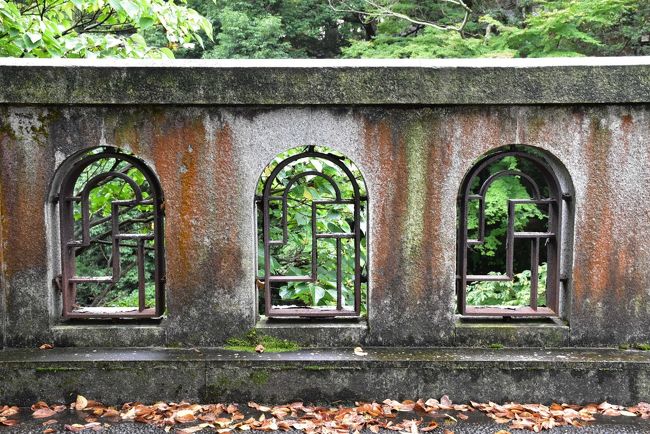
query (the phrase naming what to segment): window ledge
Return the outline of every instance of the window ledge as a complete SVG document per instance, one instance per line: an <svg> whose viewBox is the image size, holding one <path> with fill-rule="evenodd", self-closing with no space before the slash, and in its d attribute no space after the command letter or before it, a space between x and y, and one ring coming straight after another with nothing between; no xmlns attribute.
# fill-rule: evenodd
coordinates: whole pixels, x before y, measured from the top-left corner
<svg viewBox="0 0 650 434"><path fill-rule="evenodd" d="M127 322L122 323L100 324L66 324L53 326L51 330L53 337L54 345L59 346L90 347L95 346L132 347L163 346L165 342L165 329L159 324L134 324Z"/></svg>
<svg viewBox="0 0 650 434"><path fill-rule="evenodd" d="M570 327L566 322L558 318L532 319L524 318L503 320L505 319L473 318L458 316L455 326L455 344L459 346L480 347L498 346L511 347L561 347L569 345L570 335Z"/></svg>
<svg viewBox="0 0 650 434"><path fill-rule="evenodd" d="M333 347L345 347L362 345L366 342L368 327L366 318L356 319L271 319L261 316L255 328L261 333L281 339L286 339L297 343L302 346Z"/></svg>

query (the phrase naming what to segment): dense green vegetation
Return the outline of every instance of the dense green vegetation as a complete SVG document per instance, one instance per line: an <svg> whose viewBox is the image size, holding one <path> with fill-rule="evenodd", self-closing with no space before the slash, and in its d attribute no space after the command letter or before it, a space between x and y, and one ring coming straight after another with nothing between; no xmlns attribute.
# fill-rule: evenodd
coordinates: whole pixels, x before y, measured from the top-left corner
<svg viewBox="0 0 650 434"><path fill-rule="evenodd" d="M115 177L107 177L89 191L88 202L90 244L76 249L75 274L82 277L94 277L111 276L113 271L113 234L112 219L115 201L135 201L134 189L122 179ZM76 288L76 303L78 307L138 307L137 240L123 239L119 241L121 272L119 280L115 284L97 283L77 283ZM136 183L141 190L143 200L151 199L152 190L143 173L137 168L122 160L114 158L102 158L86 167L81 173L75 184L74 194L79 198L86 185L96 177L109 172L123 173ZM122 205L117 208L120 233L137 234L149 235L153 233L154 217L152 204L139 204L135 205ZM153 307L155 303L155 284L153 278L155 267L154 240L145 240L144 245L144 270L146 307ZM80 241L82 237L82 210L80 202L76 202L74 209L74 239Z"/></svg>
<svg viewBox="0 0 650 434"><path fill-rule="evenodd" d="M271 247L270 275L305 276L312 274L312 201L336 199L334 187L324 176L309 175L298 179L291 187L287 195L287 243ZM314 282L274 282L272 290L272 305L293 305L319 308L326 307L336 307L337 297L337 284L336 239L319 239L317 243L318 279ZM315 171L330 177L339 189L342 200L353 199L353 185L339 166L324 158L301 158L283 168L271 185L272 196L281 196L293 178L302 173ZM354 204L316 204L316 230L318 234L335 233L351 233L354 217ZM342 239L341 246L342 303L344 309L352 309L354 305L354 245L352 239ZM273 200L269 207L271 240L282 240L282 202ZM275 167L287 158L303 152L305 148L295 148L277 156L263 173L258 186L258 195L262 194L264 186ZM342 162L351 170L360 189L359 197L366 196L365 185L360 172L351 161L339 154L324 148L315 148L316 151L340 157ZM258 276L264 276L263 213L258 202ZM364 268L366 260L366 223L365 200L361 204L360 223L362 234L360 253L360 266ZM364 280L361 285L362 299L362 313L365 313L366 284Z"/></svg>
<svg viewBox="0 0 650 434"><path fill-rule="evenodd" d="M204 37L212 38L212 28L209 21L192 9L167 0L26 0L14 1L0 0L0 57L62 57L83 58L106 57L141 58L174 58L173 50L193 47L195 42L202 46ZM145 38L146 34L153 31L163 35L164 43L153 45L148 44Z"/></svg>
<svg viewBox="0 0 650 434"><path fill-rule="evenodd" d="M484 242L470 247L468 251L468 274L505 275L506 242L508 215L508 199L531 199L533 192L522 181L520 176L509 175L496 178L485 193L485 211ZM494 281L478 281L467 285L467 304L477 306L525 306L530 304L531 273L530 246L528 242L520 241L515 243L513 266L515 275L513 281L504 282ZM548 187L538 171L528 160L513 156L508 156L492 163L476 176L470 188L470 194L478 194L481 186L489 177L497 173L508 171L520 171L532 177L541 188L541 197L549 197L550 193ZM548 208L541 205L521 204L515 207L514 231L537 232L548 232ZM467 227L469 239L479 239L479 202L471 199L468 203ZM546 251L542 246L540 253L538 295L538 305L544 307L547 271Z"/></svg>
<svg viewBox="0 0 650 434"><path fill-rule="evenodd" d="M172 0L24 0L16 1L0 0L0 55L20 57L161 57L222 58L299 58L368 57L391 58L601 56L608 55L650 55L650 3L645 0L277 0Z"/></svg>

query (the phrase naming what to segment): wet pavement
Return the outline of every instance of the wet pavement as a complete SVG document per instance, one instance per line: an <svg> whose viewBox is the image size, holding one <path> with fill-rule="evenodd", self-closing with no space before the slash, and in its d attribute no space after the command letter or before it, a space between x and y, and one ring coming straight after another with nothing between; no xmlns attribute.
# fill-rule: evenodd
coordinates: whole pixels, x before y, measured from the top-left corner
<svg viewBox="0 0 650 434"><path fill-rule="evenodd" d="M598 417L598 420L583 427L557 427L543 432L551 434L633 434L650 433L650 420L644 420L638 417L620 417ZM46 433L63 433L68 434L72 432L65 425L86 424L80 413L70 410L56 415L52 418L57 420L57 424L42 425L45 419L35 420L30 417L31 411L27 408L18 419L21 423L12 427L6 427L0 426L0 434L42 434L47 429L52 429ZM429 432L433 434L449 434L445 430L457 434L495 434L502 430L514 434L529 434L533 431L517 430L510 430L507 424L497 424L482 413L476 412L470 414L468 420L455 422L439 419L440 427ZM102 424L101 430L86 429L77 432L84 434L89 434L98 432L108 434L158 434L182 432L182 429L197 425L196 423L174 425L168 432L162 428L137 422L99 419ZM302 434L302 431L290 430L288 431L265 431L264 434ZM204 433L217 432L214 428L209 427L197 432ZM382 430L379 434L395 434L400 431ZM368 430L364 430L361 434L373 434ZM236 429L231 432L235 434L242 431ZM263 432L255 430L255 434Z"/></svg>

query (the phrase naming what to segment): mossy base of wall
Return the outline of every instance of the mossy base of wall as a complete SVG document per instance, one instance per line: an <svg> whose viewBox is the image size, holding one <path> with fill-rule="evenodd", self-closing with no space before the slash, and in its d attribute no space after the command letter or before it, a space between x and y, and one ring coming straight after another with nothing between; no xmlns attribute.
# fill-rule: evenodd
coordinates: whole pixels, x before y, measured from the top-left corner
<svg viewBox="0 0 650 434"><path fill-rule="evenodd" d="M356 355L352 349L311 349L280 353L250 353L211 348L176 349L166 348L56 348L52 350L0 350L0 378L4 379L0 393L0 404L30 405L39 400L50 402L71 402L78 393L111 405L131 401L153 402L159 400L174 401L185 400L207 402L225 401L279 403L297 400L309 402L344 400L372 400L438 397L447 393L455 402L477 401L564 402L582 403L608 401L625 405L650 400L650 352L614 349L586 349L390 348L368 348L365 356Z"/></svg>

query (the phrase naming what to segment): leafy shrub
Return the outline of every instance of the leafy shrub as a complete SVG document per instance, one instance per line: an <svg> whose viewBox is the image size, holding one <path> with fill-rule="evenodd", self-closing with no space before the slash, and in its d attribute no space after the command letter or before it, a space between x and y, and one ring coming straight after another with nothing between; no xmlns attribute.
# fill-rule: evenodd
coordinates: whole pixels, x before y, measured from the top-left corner
<svg viewBox="0 0 650 434"><path fill-rule="evenodd" d="M526 270L514 275L513 281L481 281L473 282L467 285L467 304L475 306L526 306L530 305L531 277L531 270ZM542 263L538 269L538 306L543 306L546 302L546 293L547 263ZM498 273L494 272L490 272L489 275L501 275Z"/></svg>

